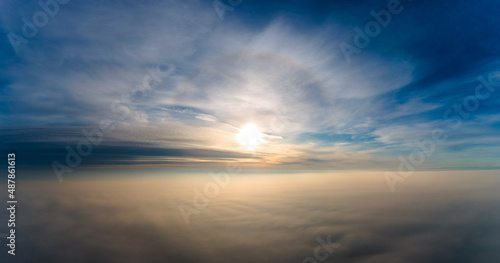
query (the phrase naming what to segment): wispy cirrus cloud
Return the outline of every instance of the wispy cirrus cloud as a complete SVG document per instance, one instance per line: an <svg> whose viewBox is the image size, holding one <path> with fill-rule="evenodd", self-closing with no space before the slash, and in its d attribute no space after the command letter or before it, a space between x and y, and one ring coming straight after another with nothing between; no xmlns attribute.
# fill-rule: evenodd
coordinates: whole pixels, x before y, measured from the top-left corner
<svg viewBox="0 0 500 263"><path fill-rule="evenodd" d="M265 133L279 138L261 146L262 154L273 156L271 163L295 163L305 159L320 160L323 165L337 167L338 163L328 154L303 158L297 157L329 149L342 154L346 164L366 159L368 168L374 163L383 163L404 151L412 151L410 142L425 135L438 125L444 112L473 91L479 75L498 74L498 59L496 48L487 44L498 39L493 22L478 16L478 24L466 24L461 19L461 27L443 21L471 12L476 13L493 3L486 1L473 5L462 1L454 5L405 2L404 11L360 54L348 64L338 46L340 42L353 37L352 27L363 23L378 6L365 3L362 7L332 2L319 11L315 5L300 11L270 4L262 6L245 2L223 20L219 20L211 4L200 1L171 2L147 1L140 4L126 1L104 2L91 1L84 3L72 2L64 7L48 26L17 54L3 48L2 55L13 63L1 68L2 124L11 127L65 127L94 126L104 119L110 119L120 123L120 128L162 129L163 140L176 139L176 147L192 147L228 151L240 147L233 141L239 127L253 121ZM495 120L476 122L483 117L493 115L500 102L497 93L493 93L465 123L480 124L488 135L478 129L463 128L459 132L479 141L484 135L494 141L498 126ZM120 113L113 103L142 85L151 65L167 65L174 69L141 100L120 101L119 107L130 112L124 121L119 118ZM19 31L19 17L3 13L4 31ZM464 141L456 136L447 144L486 149L486 144ZM463 40L481 37L480 41L457 41L441 46L437 52L430 48L450 36ZM29 13L31 8L10 4L4 10L21 10L14 14ZM201 130L216 139L199 141L193 133ZM255 18L250 10L259 6L262 17ZM150 140L139 132L135 140L146 143ZM171 131L170 126L182 127L182 134ZM112 140L123 140L118 130ZM430 23L436 26L424 31L423 26ZM450 147L444 147L445 155L453 153ZM341 11L351 12L352 16L340 15Z"/></svg>

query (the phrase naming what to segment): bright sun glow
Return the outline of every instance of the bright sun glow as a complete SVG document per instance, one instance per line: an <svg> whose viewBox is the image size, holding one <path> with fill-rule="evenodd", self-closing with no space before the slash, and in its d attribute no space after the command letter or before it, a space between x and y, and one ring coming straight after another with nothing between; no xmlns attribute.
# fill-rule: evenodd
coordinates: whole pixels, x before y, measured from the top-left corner
<svg viewBox="0 0 500 263"><path fill-rule="evenodd" d="M246 149L250 149L253 150L257 147L256 146L262 143L263 143L262 137L262 133L259 131L257 126L253 124L249 124L245 126L245 127L241 129L239 134L237 135L237 139L239 143L243 145Z"/></svg>

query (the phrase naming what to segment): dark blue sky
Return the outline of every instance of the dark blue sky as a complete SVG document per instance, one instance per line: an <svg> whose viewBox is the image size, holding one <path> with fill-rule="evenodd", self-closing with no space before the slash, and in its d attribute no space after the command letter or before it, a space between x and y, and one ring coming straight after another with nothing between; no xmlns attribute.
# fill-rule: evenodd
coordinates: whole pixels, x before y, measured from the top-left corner
<svg viewBox="0 0 500 263"><path fill-rule="evenodd" d="M399 155L407 158L419 148L415 141L433 140L433 131L443 133L446 137L418 169L498 169L500 120L500 62L498 1L243 1L222 2L234 9L219 17L212 1L61 1L57 6L50 5L46 11L35 1L3 1L0 5L0 120L3 151L23 151L31 164L49 167L53 161L64 162L67 146L73 147L86 138L83 131L98 128L101 121L110 121L115 129L104 133L103 140L81 164L95 166L129 164L179 166L241 162L251 155L234 140L239 129L251 122L257 125L266 139L258 148L260 167L277 167L393 170L397 168Z"/></svg>

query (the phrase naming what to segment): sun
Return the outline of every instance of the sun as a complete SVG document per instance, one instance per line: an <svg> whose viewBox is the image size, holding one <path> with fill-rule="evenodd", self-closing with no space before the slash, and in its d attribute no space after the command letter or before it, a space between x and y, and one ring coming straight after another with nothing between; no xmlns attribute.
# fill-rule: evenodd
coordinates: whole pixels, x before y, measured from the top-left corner
<svg viewBox="0 0 500 263"><path fill-rule="evenodd" d="M237 136L237 141L247 149L254 150L255 150L257 146L264 142L262 138L263 137L259 130L257 126L253 124L247 124L246 126L241 129L239 134Z"/></svg>

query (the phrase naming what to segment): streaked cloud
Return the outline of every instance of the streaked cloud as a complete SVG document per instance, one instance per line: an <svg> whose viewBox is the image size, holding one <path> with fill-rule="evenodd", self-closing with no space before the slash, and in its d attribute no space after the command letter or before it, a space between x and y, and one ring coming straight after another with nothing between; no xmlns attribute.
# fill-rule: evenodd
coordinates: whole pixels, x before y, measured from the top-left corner
<svg viewBox="0 0 500 263"><path fill-rule="evenodd" d="M157 143L156 147L205 149L227 152L241 151L234 139L240 128L253 121L267 136L268 142L258 148L263 164L273 165L291 163L308 165L307 159L316 161L326 167L347 168L338 163L359 163L358 168L372 169L374 164L389 165L399 154L413 150L411 142L426 136L435 128L442 128L443 113L474 92L478 76L499 76L498 50L491 43L497 43L496 16L477 15L484 10L493 10L497 3L486 1L471 3L460 1L454 4L413 2L403 1L404 12L392 18L392 22L351 62L347 64L338 44L353 38L353 28L371 19L370 11L382 8L375 3L354 4L335 2L323 6L294 4L282 5L244 2L221 22L209 2L181 1L153 1L71 2L64 6L50 24L16 54L4 43L1 55L7 61L0 67L2 108L0 119L4 127L28 129L25 143L32 137L47 140L35 127L51 128L53 134L66 134L65 128L97 126L102 119L112 120L119 127L106 138L106 144L133 141L139 144ZM456 156L454 149L477 149L478 156L469 156L486 168L495 163L483 164L487 154L499 155L491 144L497 137L499 126L495 117L500 101L496 91L469 117L462 120L465 125L441 149L443 156ZM18 32L23 12L30 13L33 6L9 3L2 12L3 32ZM169 68L169 74L138 100L137 90L155 67ZM477 18L477 23L469 23L459 19L459 24L446 22L464 16ZM50 141L73 143L61 137L51 136ZM158 135L153 143L148 136L153 133ZM258 9L261 15L253 13Z"/></svg>

